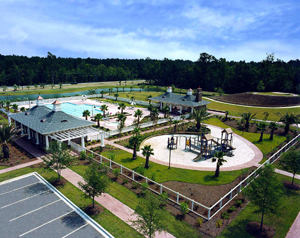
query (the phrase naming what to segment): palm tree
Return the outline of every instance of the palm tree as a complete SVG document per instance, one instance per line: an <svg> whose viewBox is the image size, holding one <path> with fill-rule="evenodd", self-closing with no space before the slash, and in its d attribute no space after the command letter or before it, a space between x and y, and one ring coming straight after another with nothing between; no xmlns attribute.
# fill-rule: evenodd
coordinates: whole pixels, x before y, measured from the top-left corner
<svg viewBox="0 0 300 238"><path fill-rule="evenodd" d="M225 111L225 121L227 121L228 117L229 111Z"/></svg>
<svg viewBox="0 0 300 238"><path fill-rule="evenodd" d="M247 132L249 128L249 124L250 120L254 119L254 118L256 115L256 113L253 113L253 114L249 111L247 112L245 112L241 114L241 115L245 122L245 129Z"/></svg>
<svg viewBox="0 0 300 238"><path fill-rule="evenodd" d="M26 86L28 90L30 89L30 85L28 85Z"/></svg>
<svg viewBox="0 0 300 238"><path fill-rule="evenodd" d="M130 86L130 94L132 92L132 88L134 87Z"/></svg>
<svg viewBox="0 0 300 238"><path fill-rule="evenodd" d="M133 146L133 155L132 159L135 160L137 159L137 155L136 152L137 148L141 142L142 140L142 139L139 132L137 130L136 132L129 140L129 144L132 148Z"/></svg>
<svg viewBox="0 0 300 238"><path fill-rule="evenodd" d="M269 122L271 123L267 126L271 129L270 137L269 140L273 140L274 131L278 129L279 126L278 125L276 122Z"/></svg>
<svg viewBox="0 0 300 238"><path fill-rule="evenodd" d="M125 87L121 87L123 88L123 94L125 91Z"/></svg>
<svg viewBox="0 0 300 238"><path fill-rule="evenodd" d="M25 110L25 107L21 107L20 110L21 112L25 112L26 108Z"/></svg>
<svg viewBox="0 0 300 238"><path fill-rule="evenodd" d="M296 115L293 113L289 114L287 111L285 114L281 114L279 111L278 113L275 114L280 117L279 122L283 122L285 125L285 133L286 135L289 131L290 127L290 125L295 124L296 124L300 123L300 114Z"/></svg>
<svg viewBox="0 0 300 238"><path fill-rule="evenodd" d="M100 126L100 120L104 119L103 118L103 115L99 113L94 116L95 120L97 120L97 124L99 128Z"/></svg>
<svg viewBox="0 0 300 238"><path fill-rule="evenodd" d="M149 95L147 98L147 99L149 103L150 104L151 104L151 100L150 100L152 97L152 95Z"/></svg>
<svg viewBox="0 0 300 238"><path fill-rule="evenodd" d="M264 122L260 122L257 127L257 129L261 131L261 133L260 138L258 142L262 142L263 140L263 134L267 127L267 124Z"/></svg>
<svg viewBox="0 0 300 238"><path fill-rule="evenodd" d="M170 110L168 106L166 105L162 107L162 111L164 114L164 118L167 118L167 114L169 114L169 110Z"/></svg>
<svg viewBox="0 0 300 238"><path fill-rule="evenodd" d="M38 86L37 84L34 84L35 89L37 90Z"/></svg>
<svg viewBox="0 0 300 238"><path fill-rule="evenodd" d="M103 112L103 116L105 119L105 113L108 109L108 106L104 104L101 106L101 111Z"/></svg>
<svg viewBox="0 0 300 238"><path fill-rule="evenodd" d="M7 109L8 113L9 111L9 109L11 102L10 100L6 100L5 102Z"/></svg>
<svg viewBox="0 0 300 238"><path fill-rule="evenodd" d="M101 97L102 99L103 97L104 91L102 90L100 91Z"/></svg>
<svg viewBox="0 0 300 238"><path fill-rule="evenodd" d="M60 89L62 89L63 85L64 84L60 83L59 84Z"/></svg>
<svg viewBox="0 0 300 238"><path fill-rule="evenodd" d="M222 166L224 162L228 162L222 157L226 154L224 152L220 151L219 151L215 153L213 159L212 157L212 162L216 162L217 160L217 164L215 173L215 177L219 177L220 171L220 166Z"/></svg>
<svg viewBox="0 0 300 238"><path fill-rule="evenodd" d="M130 98L132 102L135 100L135 97L133 96Z"/></svg>
<svg viewBox="0 0 300 238"><path fill-rule="evenodd" d="M143 112L143 111L139 109L136 110L138 111L135 111L134 117L138 118L137 119L137 126L139 126L140 120L141 116L142 118Z"/></svg>
<svg viewBox="0 0 300 238"><path fill-rule="evenodd" d="M5 158L9 158L9 148L8 143L14 139L17 135L17 132L15 128L11 125L0 124L0 143L2 143L2 147L3 157Z"/></svg>
<svg viewBox="0 0 300 238"><path fill-rule="evenodd" d="M17 104L13 104L12 107L15 113L16 111L17 113L18 107L18 105Z"/></svg>
<svg viewBox="0 0 300 238"><path fill-rule="evenodd" d="M205 107L198 109L194 109L193 111L192 118L194 118L196 122L196 127L198 131L200 130L201 126L201 122L204 122L202 121L207 120L210 114L210 113L207 112L207 108Z"/></svg>
<svg viewBox="0 0 300 238"><path fill-rule="evenodd" d="M53 89L55 85L56 84L51 84L51 88Z"/></svg>
<svg viewBox="0 0 300 238"><path fill-rule="evenodd" d="M5 103L5 101L1 100L0 101L0 105L2 109L3 107L3 106Z"/></svg>
<svg viewBox="0 0 300 238"><path fill-rule="evenodd" d="M267 112L262 113L265 115L263 120L266 121L269 115L269 112L265 111Z"/></svg>
<svg viewBox="0 0 300 238"><path fill-rule="evenodd" d="M153 108L150 113L151 120L153 121L157 120L157 118L159 114L159 110L157 108Z"/></svg>
<svg viewBox="0 0 300 238"><path fill-rule="evenodd" d="M87 118L85 119L88 120L88 116L90 116L90 111L89 110L85 110L84 112L83 110L83 117Z"/></svg>
<svg viewBox="0 0 300 238"><path fill-rule="evenodd" d="M143 156L147 157L146 158L145 167L147 170L149 167L149 157L152 155L154 155L153 150L153 148L151 148L151 145L146 145L142 148L142 152Z"/></svg>
<svg viewBox="0 0 300 238"><path fill-rule="evenodd" d="M126 107L125 103L121 102L120 104L119 102L118 110L121 110L121 114L123 114L123 109L124 111Z"/></svg>
<svg viewBox="0 0 300 238"><path fill-rule="evenodd" d="M116 99L115 99L117 102L119 95L118 93L117 93L115 94L114 95Z"/></svg>
<svg viewBox="0 0 300 238"><path fill-rule="evenodd" d="M119 115L118 113L117 120L119 123L118 128L120 132L121 135L122 131L122 130L125 126L125 122L127 118L123 113L120 113Z"/></svg>

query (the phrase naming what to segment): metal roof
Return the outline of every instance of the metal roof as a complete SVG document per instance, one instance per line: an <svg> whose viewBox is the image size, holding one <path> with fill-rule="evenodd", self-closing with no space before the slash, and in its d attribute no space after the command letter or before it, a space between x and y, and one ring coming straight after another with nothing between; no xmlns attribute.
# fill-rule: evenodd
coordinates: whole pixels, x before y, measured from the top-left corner
<svg viewBox="0 0 300 238"><path fill-rule="evenodd" d="M97 129L92 127L85 127L83 128L78 128L72 129L65 131L58 132L51 134L50 133L50 137L56 140L63 141L74 139L82 136L95 135L103 133L103 131Z"/></svg>
<svg viewBox="0 0 300 238"><path fill-rule="evenodd" d="M191 107L197 107L209 104L210 102L203 100L201 102L197 102L195 101L196 97L192 95L180 95L172 93L167 92L159 96L150 98L148 99L155 101L163 102L167 103L174 104Z"/></svg>
<svg viewBox="0 0 300 238"><path fill-rule="evenodd" d="M11 118L36 131L42 134L48 134L66 130L85 127L89 126L94 125L94 123L68 114L64 112L60 111L53 111L45 106L35 106L25 112L15 113L10 115Z"/></svg>

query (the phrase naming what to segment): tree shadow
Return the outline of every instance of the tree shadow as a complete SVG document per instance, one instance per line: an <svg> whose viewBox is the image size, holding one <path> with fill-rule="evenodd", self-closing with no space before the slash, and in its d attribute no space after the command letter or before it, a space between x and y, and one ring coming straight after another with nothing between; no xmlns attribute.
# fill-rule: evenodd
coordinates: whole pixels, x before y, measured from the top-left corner
<svg viewBox="0 0 300 238"><path fill-rule="evenodd" d="M246 238L250 238L254 236L252 236L246 232L246 227L247 225L250 221L250 219L242 219L244 220L240 220L237 222L232 226L228 228L227 229L226 231L222 233L222 237L231 238L242 238L240 237Z"/></svg>
<svg viewBox="0 0 300 238"><path fill-rule="evenodd" d="M134 161L136 161L131 158L133 157L128 157L130 158L125 158L121 159L121 162L126 163L130 163Z"/></svg>
<svg viewBox="0 0 300 238"><path fill-rule="evenodd" d="M61 218L62 223L66 226L70 228L75 229L80 227L86 224L85 220L74 211L73 212Z"/></svg>
<svg viewBox="0 0 300 238"><path fill-rule="evenodd" d="M45 184L41 183L36 183L38 184L34 184L29 186L25 188L24 189L24 193L29 196L35 195L43 192L47 191L51 192L50 191Z"/></svg>
<svg viewBox="0 0 300 238"><path fill-rule="evenodd" d="M205 182L209 182L214 181L215 182L219 181L219 178L218 178L213 175L205 175L207 176L203 176L205 177L203 178Z"/></svg>

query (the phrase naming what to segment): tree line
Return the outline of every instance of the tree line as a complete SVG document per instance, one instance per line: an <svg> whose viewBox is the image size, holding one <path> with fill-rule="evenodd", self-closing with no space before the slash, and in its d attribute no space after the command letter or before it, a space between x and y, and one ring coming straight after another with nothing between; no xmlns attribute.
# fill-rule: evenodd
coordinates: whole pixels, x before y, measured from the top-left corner
<svg viewBox="0 0 300 238"><path fill-rule="evenodd" d="M163 86L169 86L173 84L178 87L185 88L195 88L199 86L208 91L214 91L221 89L226 93L237 93L249 91L278 91L300 93L300 62L298 59L287 62L275 58L274 54L267 54L266 58L260 62L228 61L224 58L217 59L213 56L206 53L201 53L199 59L195 62L187 60L171 60L166 58L162 60L157 60L148 58L144 59L119 59L65 58L57 57L49 52L47 57L6 56L0 55L0 85L11 86L15 84L20 86L25 85L70 83L75 82L80 83L84 82L117 81L132 80L138 78L147 80L150 84L154 83Z"/></svg>

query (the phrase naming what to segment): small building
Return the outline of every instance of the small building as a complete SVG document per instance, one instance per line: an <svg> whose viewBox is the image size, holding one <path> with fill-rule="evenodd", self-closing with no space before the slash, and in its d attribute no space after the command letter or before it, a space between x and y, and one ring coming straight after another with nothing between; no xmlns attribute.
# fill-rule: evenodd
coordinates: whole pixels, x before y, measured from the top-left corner
<svg viewBox="0 0 300 238"><path fill-rule="evenodd" d="M203 100L202 99L202 90L200 87L197 89L196 96L193 95L193 90L191 89L188 90L186 95L182 95L174 94L171 87L168 87L167 92L159 96L150 98L148 100L157 101L160 103L160 109L162 109L165 105L169 106L170 110L170 112L181 114L184 112L189 112L193 113L193 110L196 109L203 107L207 107L205 106L210 103L210 102Z"/></svg>
<svg viewBox="0 0 300 238"><path fill-rule="evenodd" d="M95 123L67 114L61 110L60 102L56 100L52 103L54 108L52 110L44 105L43 98L39 95L36 105L27 111L8 115L15 123L15 127L21 129L21 134L33 143L45 149L49 149L49 144L51 140L56 140L62 142L67 141L69 145L75 141L81 140L81 150L84 150L84 142L86 137L88 138L101 139L101 146L104 146L104 132L92 127Z"/></svg>

